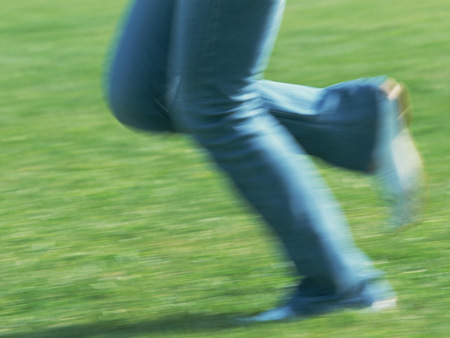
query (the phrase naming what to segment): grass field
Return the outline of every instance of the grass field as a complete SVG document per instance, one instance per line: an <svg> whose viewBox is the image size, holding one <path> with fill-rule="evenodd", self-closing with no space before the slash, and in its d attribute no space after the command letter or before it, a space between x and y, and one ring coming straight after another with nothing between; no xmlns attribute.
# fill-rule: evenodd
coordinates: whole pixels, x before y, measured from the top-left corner
<svg viewBox="0 0 450 338"><path fill-rule="evenodd" d="M298 322L237 327L229 324L229 317L257 312L273 306L295 280L266 230L228 188L225 179L212 168L203 154L186 138L137 134L124 129L111 117L103 101L101 87L104 58L126 0L93 1L19 0L3 2L0 16L0 337L426 337L446 337L450 330L449 162L450 26L448 0L375 0L289 0L283 26L266 78L315 86L324 86L358 77L388 74L409 84L416 112L413 130L428 168L428 202L421 224L402 233L389 233L384 226L386 210L371 187L368 178L319 165L346 212L358 245L371 256L398 292L400 303L398 309L373 315L356 312L337 313Z"/></svg>

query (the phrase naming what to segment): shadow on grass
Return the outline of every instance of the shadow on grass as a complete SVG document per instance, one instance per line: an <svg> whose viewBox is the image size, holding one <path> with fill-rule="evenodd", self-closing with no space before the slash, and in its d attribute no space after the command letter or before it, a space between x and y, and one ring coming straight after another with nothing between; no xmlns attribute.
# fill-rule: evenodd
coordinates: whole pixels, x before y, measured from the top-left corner
<svg viewBox="0 0 450 338"><path fill-rule="evenodd" d="M160 319L134 323L122 323L119 321L103 321L98 323L61 326L55 327L33 332L28 332L9 334L0 334L1 338L44 338L52 337L85 338L97 336L108 337L129 337L135 335L141 335L145 334L158 336L170 333L205 333L209 331L214 332L235 328L241 326L236 320L236 316L223 314L210 315L204 314L179 314Z"/></svg>

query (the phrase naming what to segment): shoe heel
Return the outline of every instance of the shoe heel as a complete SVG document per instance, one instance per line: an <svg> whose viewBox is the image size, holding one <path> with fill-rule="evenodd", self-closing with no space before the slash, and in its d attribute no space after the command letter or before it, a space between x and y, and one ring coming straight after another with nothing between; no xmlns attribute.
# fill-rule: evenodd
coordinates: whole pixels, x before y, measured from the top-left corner
<svg viewBox="0 0 450 338"><path fill-rule="evenodd" d="M398 104L399 118L402 122L403 120L405 127L409 127L412 122L413 118L413 111L412 107L410 94L408 88L404 85L400 83L398 83L399 91L397 98L392 98L392 99L397 101Z"/></svg>
<svg viewBox="0 0 450 338"><path fill-rule="evenodd" d="M413 115L413 111L412 107L410 94L408 88L403 84L396 81L392 79L388 79L385 83L383 83L380 87L386 94L389 100L397 103L398 107L398 117L402 124L407 127L412 123Z"/></svg>

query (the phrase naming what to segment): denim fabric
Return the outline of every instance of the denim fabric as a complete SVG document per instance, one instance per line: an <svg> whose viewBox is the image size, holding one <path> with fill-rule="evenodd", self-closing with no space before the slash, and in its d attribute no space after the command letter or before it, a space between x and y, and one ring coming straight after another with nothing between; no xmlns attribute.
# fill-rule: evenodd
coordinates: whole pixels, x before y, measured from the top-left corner
<svg viewBox="0 0 450 338"><path fill-rule="evenodd" d="M333 165L367 173L375 138L376 99L379 85L384 77L354 80L331 86L323 89L264 80L258 81L259 96L265 106L292 135L308 154L315 156ZM123 124L138 129L155 132L180 132L175 127L167 110L167 63L175 0L153 0L151 1L137 1L131 9L120 36L107 82L107 96L112 111Z"/></svg>
<svg viewBox="0 0 450 338"><path fill-rule="evenodd" d="M132 9L121 36L113 62L108 88L108 95L112 111L123 124L149 131L177 131L189 134L207 151L236 187L279 237L303 281L291 300L298 309L303 308L355 302L362 305L387 297L390 288L379 289L374 281L381 276L368 259L354 244L344 216L304 149L332 163L352 169L365 170L373 144L379 79L359 80L321 89L270 82L261 80L281 21L284 0L137 0Z"/></svg>

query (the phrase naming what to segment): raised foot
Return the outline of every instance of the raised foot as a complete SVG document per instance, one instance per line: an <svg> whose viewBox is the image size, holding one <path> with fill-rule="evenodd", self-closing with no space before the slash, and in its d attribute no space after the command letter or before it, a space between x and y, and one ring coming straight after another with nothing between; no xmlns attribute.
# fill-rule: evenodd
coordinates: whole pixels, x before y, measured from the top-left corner
<svg viewBox="0 0 450 338"><path fill-rule="evenodd" d="M393 80L389 79L379 87L387 97L380 104L376 144L373 155L372 169L382 193L389 204L391 211L390 225L397 229L403 226L417 221L423 204L423 166L421 157L408 128L408 124L411 120L411 107L407 88Z"/></svg>

